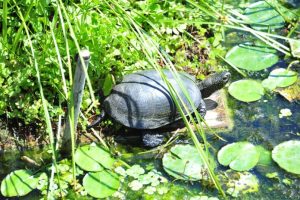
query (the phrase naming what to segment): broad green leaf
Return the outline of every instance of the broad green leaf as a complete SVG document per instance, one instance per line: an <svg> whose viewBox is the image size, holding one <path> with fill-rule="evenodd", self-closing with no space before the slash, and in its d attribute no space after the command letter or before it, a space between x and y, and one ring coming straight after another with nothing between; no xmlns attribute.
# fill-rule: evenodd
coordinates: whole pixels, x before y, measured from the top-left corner
<svg viewBox="0 0 300 200"><path fill-rule="evenodd" d="M33 175L32 171L26 170L16 170L7 175L2 181L1 184L1 192L3 196L8 197L23 196L27 194L32 191L32 190L37 188L38 183L39 179L38 176Z"/></svg>
<svg viewBox="0 0 300 200"><path fill-rule="evenodd" d="M262 86L266 89L272 91L275 89L276 89L277 85L277 83L275 79L271 79L267 78L268 79L264 79L262 82Z"/></svg>
<svg viewBox="0 0 300 200"><path fill-rule="evenodd" d="M289 39L289 41L291 49L292 55L297 58L300 58L300 40Z"/></svg>
<svg viewBox="0 0 300 200"><path fill-rule="evenodd" d="M282 143L276 146L275 147L272 152L272 157L275 162L282 168L289 172L296 174L300 174L300 141L296 140L291 140Z"/></svg>
<svg viewBox="0 0 300 200"><path fill-rule="evenodd" d="M102 170L104 171L98 172L91 172L85 175L83 179L83 186L89 195L96 198L105 198L110 196L115 193L118 189L120 185L120 181L118 175L110 171Z"/></svg>
<svg viewBox="0 0 300 200"><path fill-rule="evenodd" d="M254 192L258 192L259 188L259 182L257 177L249 172L236 172L231 170L227 170L226 172L226 176L230 179L226 181L224 181L226 185L224 185L226 189L226 193L234 197L240 197L245 196L245 194Z"/></svg>
<svg viewBox="0 0 300 200"><path fill-rule="evenodd" d="M247 9L245 9L244 15L246 18L246 20L244 20L250 24L252 28L259 30L264 30L280 28L284 26L285 25L285 21L283 17L279 14L279 12L274 9L270 4L264 1L260 1L250 5Z"/></svg>
<svg viewBox="0 0 300 200"><path fill-rule="evenodd" d="M226 60L231 64L239 68L244 69L250 71L259 71L267 68L272 66L273 65L278 62L279 58L276 54L276 50L273 49L269 47L262 45L255 45L248 43L243 43L245 44L240 44L234 47L230 50L228 52L226 56Z"/></svg>
<svg viewBox="0 0 300 200"><path fill-rule="evenodd" d="M100 171L104 169L104 168L108 169L112 168L113 164L115 160L113 159L108 151L104 149L100 146L95 144L89 144L91 145L86 145L78 148L75 153L75 161L78 166L84 170L89 171Z"/></svg>
<svg viewBox="0 0 300 200"><path fill-rule="evenodd" d="M259 165L267 166L271 164L272 162L271 152L267 150L262 146L256 146L257 151L260 153L258 164Z"/></svg>
<svg viewBox="0 0 300 200"><path fill-rule="evenodd" d="M198 152L196 148L194 146L188 145L176 145L170 149L170 151L165 154L164 153L163 162L163 166L165 171L170 175L178 179L196 181L201 179L205 179L205 181L208 177L207 170L204 163L200 157Z"/></svg>
<svg viewBox="0 0 300 200"><path fill-rule="evenodd" d="M241 80L231 83L228 89L229 94L235 98L241 101L246 102L251 102L259 100L264 94L264 88L263 88L261 83L254 80L248 79L244 79L246 80Z"/></svg>
<svg viewBox="0 0 300 200"><path fill-rule="evenodd" d="M114 75L108 74L105 79L103 85L102 89L104 96L105 96L109 95L115 83L115 81L113 76Z"/></svg>
<svg viewBox="0 0 300 200"><path fill-rule="evenodd" d="M258 163L259 159L259 155L260 155L255 146L248 142L236 142L238 143L234 143L226 145L227 146L222 147L218 153L218 159L219 163L225 166L228 166L232 169L238 171L246 171L251 169Z"/></svg>
<svg viewBox="0 0 300 200"><path fill-rule="evenodd" d="M274 81L275 83L276 81L276 87L285 87L289 86L293 84L297 81L298 75L296 72L282 68L278 68L278 69L273 70L270 74L268 78L269 79Z"/></svg>

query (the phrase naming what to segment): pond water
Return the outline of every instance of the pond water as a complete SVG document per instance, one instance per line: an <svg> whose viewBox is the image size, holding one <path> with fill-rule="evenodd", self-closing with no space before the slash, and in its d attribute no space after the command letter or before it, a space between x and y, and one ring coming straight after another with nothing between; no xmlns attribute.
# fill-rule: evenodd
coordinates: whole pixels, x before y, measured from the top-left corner
<svg viewBox="0 0 300 200"><path fill-rule="evenodd" d="M253 103L243 103L236 100L229 96L228 101L229 106L233 113L234 125L233 130L229 132L219 133L228 142L216 141L210 141L214 148L219 149L228 143L240 141L248 141L256 145L263 145L266 149L271 150L278 144L284 141L295 139L300 139L300 103L290 103L278 94L265 95L263 99ZM256 167L249 171L259 177L259 192L244 195L234 199L271 199L275 200L288 199L300 199L300 179L286 172L273 163L273 165L267 168ZM217 191L204 187L198 183L188 183L180 181L174 181L170 186L168 195L167 196L174 199L187 199L198 194L199 192L203 192L209 196L217 196ZM41 157L41 151L27 151L22 153L14 152L0 153L0 180L12 170L25 168L25 163L19 159L23 155L30 155L30 157ZM164 175L172 180L168 175L163 172L160 158L154 159L153 157L147 158L139 156L128 161L131 165L137 163L143 166L152 165L160 171L162 171ZM276 179L271 179L264 176L268 172L278 172L280 179L288 178L295 182L291 185L287 185ZM280 109L287 108L292 111L292 116L288 117L279 118ZM128 191L127 196L131 199L140 198L143 194L138 192ZM38 199L38 193L33 193L21 199ZM219 172L228 169L225 167L219 167ZM160 196L153 194L150 199L154 199ZM132 151L131 147L126 150ZM0 199L4 199L2 196Z"/></svg>
<svg viewBox="0 0 300 200"><path fill-rule="evenodd" d="M219 133L227 142L212 140L208 142L217 150L229 143L241 141L248 141L255 145L261 145L268 150L272 150L277 145L282 142L295 139L300 141L300 103L295 102L291 103L286 100L277 93L265 95L261 100L251 103L246 103L240 102L228 95L228 103L233 115L234 125L232 131ZM228 197L234 199L248 200L257 199L266 200L270 199L275 200L295 200L300 199L300 177L286 172L278 167L274 162L271 166L265 168L261 167L256 167L249 172L258 177L259 181L259 192L246 194L236 198ZM169 181L173 184L169 184L169 192L164 196L156 194L152 195L146 195L142 192L135 192L130 190L126 193L127 199L189 199L193 196L198 195L200 192L209 196L217 196L221 199L216 190L204 186L197 182L193 183L180 181L175 181L169 176L163 170L160 158L142 156L134 157L127 161L130 164L139 164L144 167L150 166L154 167L170 180ZM22 169L26 168L26 164L19 158L24 155L30 155L31 158L39 158L43 152L40 150L36 151L12 152L0 152L0 181L10 172L17 169ZM227 41L227 46L229 47L242 42L245 37L238 37L241 35L236 35ZM290 109L293 116L280 118L279 116L280 110L286 108ZM20 198L9 198L12 199L40 199L39 192L33 192L27 196ZM267 76L268 72L262 73L254 73L249 76L253 78L263 79ZM273 178L266 178L265 173L277 172L279 179ZM127 146L123 146L122 151L128 151L128 153L136 153L136 149ZM219 166L217 169L217 174L229 168ZM233 74L233 82L242 78L237 74ZM293 183L290 185L281 181L284 179L290 179ZM275 66L287 67L286 63L282 61ZM5 199L0 193L0 200ZM297 69L300 69L298 65Z"/></svg>

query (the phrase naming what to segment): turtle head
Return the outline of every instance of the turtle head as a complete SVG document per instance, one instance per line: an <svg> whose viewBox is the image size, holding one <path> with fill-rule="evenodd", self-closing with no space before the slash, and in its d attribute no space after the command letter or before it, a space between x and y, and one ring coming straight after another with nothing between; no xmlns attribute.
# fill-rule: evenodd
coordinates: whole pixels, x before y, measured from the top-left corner
<svg viewBox="0 0 300 200"><path fill-rule="evenodd" d="M204 80L200 82L199 82L198 86L201 91L202 97L205 98L209 96L216 91L222 88L229 82L231 75L228 71L223 71L225 72L215 73L213 74Z"/></svg>

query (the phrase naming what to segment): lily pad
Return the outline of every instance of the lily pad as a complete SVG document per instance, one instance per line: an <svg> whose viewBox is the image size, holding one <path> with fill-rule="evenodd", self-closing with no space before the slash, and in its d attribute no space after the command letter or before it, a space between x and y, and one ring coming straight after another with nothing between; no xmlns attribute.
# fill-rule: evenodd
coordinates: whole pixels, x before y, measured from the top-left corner
<svg viewBox="0 0 300 200"><path fill-rule="evenodd" d="M227 181L226 182L225 188L227 188L225 192L234 197L238 197L247 194L245 193L250 193L257 192L259 188L259 183L258 178L254 175L248 172L236 172L228 170L227 172L226 170L227 177L229 177L229 180Z"/></svg>
<svg viewBox="0 0 300 200"><path fill-rule="evenodd" d="M262 86L266 89L272 91L276 89L277 85L277 83L275 79L271 79L267 78L262 81Z"/></svg>
<svg viewBox="0 0 300 200"><path fill-rule="evenodd" d="M283 17L279 14L279 12L274 9L270 4L265 1L260 1L250 5L247 9L245 9L244 15L247 19L246 20L251 26L253 28L257 30L264 30L280 28L284 26L285 25L285 21Z"/></svg>
<svg viewBox="0 0 300 200"><path fill-rule="evenodd" d="M33 175L32 171L26 170L16 170L7 175L2 181L1 184L1 191L2 195L6 197L23 196L27 194L33 190L37 188L38 183L39 179L38 176Z"/></svg>
<svg viewBox="0 0 300 200"><path fill-rule="evenodd" d="M300 58L300 40L289 39L291 40L289 40L291 51L293 56L297 58Z"/></svg>
<svg viewBox="0 0 300 200"><path fill-rule="evenodd" d="M296 174L300 174L300 141L296 140L291 140L282 143L276 146L275 147L272 152L272 157L275 162L282 168L289 172Z"/></svg>
<svg viewBox="0 0 300 200"><path fill-rule="evenodd" d="M235 98L241 101L246 102L251 102L259 100L264 94L264 88L263 88L261 83L254 80L248 79L243 79L245 80L241 80L231 83L228 89L229 94Z"/></svg>
<svg viewBox="0 0 300 200"><path fill-rule="evenodd" d="M200 157L200 156L197 150L194 146L188 145L174 145L176 146L172 147L168 153L164 154L163 161L163 166L165 171L170 175L178 179L196 181L202 179L207 180L208 178L207 168L206 168L204 163Z"/></svg>
<svg viewBox="0 0 300 200"><path fill-rule="evenodd" d="M104 149L100 146L95 144L90 144L92 145L86 145L78 148L75 153L75 161L78 166L84 170L89 171L101 171L104 169L111 169L113 165L115 160L113 159L108 151Z"/></svg>
<svg viewBox="0 0 300 200"><path fill-rule="evenodd" d="M273 65L278 62L279 58L276 54L276 50L273 49L273 48L262 45L255 45L247 43L243 43L245 44L240 44L234 47L230 50L228 52L226 55L226 61L235 66L239 68L244 69L250 71L259 71L267 68L272 66Z"/></svg>
<svg viewBox="0 0 300 200"><path fill-rule="evenodd" d="M276 87L285 87L289 86L293 84L297 81L298 76L296 72L291 70L288 70L283 68L280 68L273 70L270 74L268 78L269 79L274 81L275 83L276 81Z"/></svg>
<svg viewBox="0 0 300 200"><path fill-rule="evenodd" d="M219 163L225 166L228 166L232 169L238 171L246 171L251 169L258 163L259 159L259 155L260 155L255 146L248 142L236 142L238 143L234 143L226 145L227 146L222 147L218 153L218 159Z"/></svg>
<svg viewBox="0 0 300 200"><path fill-rule="evenodd" d="M272 162L271 152L267 150L262 146L256 146L257 151L260 153L258 164L258 165L267 166L271 164Z"/></svg>
<svg viewBox="0 0 300 200"><path fill-rule="evenodd" d="M88 194L96 198L105 198L110 196L114 194L118 189L120 185L120 181L118 175L113 172L104 170L100 172L91 172L85 175L83 179L83 186L85 190L86 190Z"/></svg>

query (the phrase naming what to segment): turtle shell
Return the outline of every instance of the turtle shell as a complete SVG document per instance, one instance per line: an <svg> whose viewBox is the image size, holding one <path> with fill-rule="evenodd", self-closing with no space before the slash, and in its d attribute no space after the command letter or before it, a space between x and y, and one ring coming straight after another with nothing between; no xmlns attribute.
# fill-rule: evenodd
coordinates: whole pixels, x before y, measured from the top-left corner
<svg viewBox="0 0 300 200"><path fill-rule="evenodd" d="M113 88L111 93L103 102L104 109L108 115L120 123L130 128L143 129L155 129L171 123L181 118L179 113L166 85L157 71L153 69L154 70L145 70L130 74L125 76L120 84L118 84ZM195 78L183 72L178 72L179 75L193 102L196 108L201 104L201 93L195 82ZM192 107L188 102L172 74L170 70L162 70L172 85L184 102L188 107L189 111L192 111Z"/></svg>

